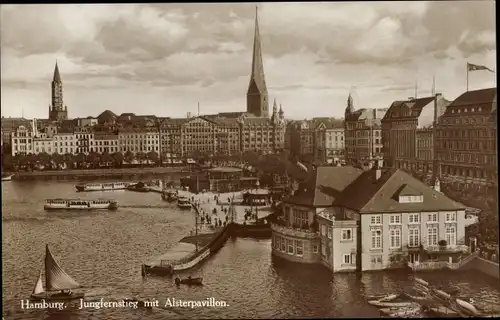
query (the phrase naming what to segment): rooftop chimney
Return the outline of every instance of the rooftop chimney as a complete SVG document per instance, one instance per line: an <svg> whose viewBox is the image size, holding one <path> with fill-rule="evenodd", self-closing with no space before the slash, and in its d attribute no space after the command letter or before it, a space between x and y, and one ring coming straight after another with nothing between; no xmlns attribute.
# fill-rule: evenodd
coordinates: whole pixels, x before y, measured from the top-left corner
<svg viewBox="0 0 500 320"><path fill-rule="evenodd" d="M380 178L382 174L382 160L380 159L376 159L374 167L375 169L375 181L378 181Z"/></svg>

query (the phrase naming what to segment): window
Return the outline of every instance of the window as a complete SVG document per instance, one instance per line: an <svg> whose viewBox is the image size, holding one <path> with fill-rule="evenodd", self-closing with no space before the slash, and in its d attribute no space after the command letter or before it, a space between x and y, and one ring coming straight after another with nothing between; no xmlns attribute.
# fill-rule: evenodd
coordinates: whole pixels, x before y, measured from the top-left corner
<svg viewBox="0 0 500 320"><path fill-rule="evenodd" d="M390 224L401 224L401 215L391 215L390 218Z"/></svg>
<svg viewBox="0 0 500 320"><path fill-rule="evenodd" d="M309 212L296 209L293 209L293 221L297 226L302 227L305 225L308 225L308 213Z"/></svg>
<svg viewBox="0 0 500 320"><path fill-rule="evenodd" d="M390 256L390 261L393 263L397 263L401 261L401 255L399 254L395 254L397 255Z"/></svg>
<svg viewBox="0 0 500 320"><path fill-rule="evenodd" d="M382 219L381 215L373 215L370 217L370 221L372 225L375 224L382 224Z"/></svg>
<svg viewBox="0 0 500 320"><path fill-rule="evenodd" d="M313 253L318 253L318 246L317 245L313 245Z"/></svg>
<svg viewBox="0 0 500 320"><path fill-rule="evenodd" d="M455 246L456 244L456 231L454 226L448 226L450 227L446 227L446 239L447 245L451 246Z"/></svg>
<svg viewBox="0 0 500 320"><path fill-rule="evenodd" d="M351 261L351 254L343 254L342 264L349 264L353 263Z"/></svg>
<svg viewBox="0 0 500 320"><path fill-rule="evenodd" d="M420 216L417 212L416 214L409 214L408 219L408 223L411 224L417 224L421 221L419 221Z"/></svg>
<svg viewBox="0 0 500 320"><path fill-rule="evenodd" d="M344 241L352 241L352 229L342 229L342 236L341 240Z"/></svg>
<svg viewBox="0 0 500 320"><path fill-rule="evenodd" d="M286 246L285 239L283 238L281 238L281 250L282 252L286 252Z"/></svg>
<svg viewBox="0 0 500 320"><path fill-rule="evenodd" d="M303 242L300 240L295 240L295 249L296 255L301 256L303 255Z"/></svg>
<svg viewBox="0 0 500 320"><path fill-rule="evenodd" d="M436 228L429 228L428 231L428 245L430 246L434 246L438 244L438 229Z"/></svg>
<svg viewBox="0 0 500 320"><path fill-rule="evenodd" d="M322 245L321 248L321 252L323 257L327 256L326 255L326 246Z"/></svg>
<svg viewBox="0 0 500 320"><path fill-rule="evenodd" d="M446 213L446 217L445 222L456 222L456 213L452 212L448 213Z"/></svg>
<svg viewBox="0 0 500 320"><path fill-rule="evenodd" d="M428 222L431 223L437 223L438 221L438 217L437 213L429 213L428 216Z"/></svg>
<svg viewBox="0 0 500 320"><path fill-rule="evenodd" d="M382 239L381 230L375 230L371 232L372 242L372 249L381 249L382 247Z"/></svg>
<svg viewBox="0 0 500 320"><path fill-rule="evenodd" d="M401 230L399 229L392 229L390 232L390 247L393 248L400 248L401 246Z"/></svg>
<svg viewBox="0 0 500 320"><path fill-rule="evenodd" d="M417 228L413 228L409 229L409 237L408 246L411 247L418 247L420 244L420 240L419 238L420 234L420 230Z"/></svg>
<svg viewBox="0 0 500 320"><path fill-rule="evenodd" d="M288 248L288 252L289 254L293 254L294 252L294 241L292 240L287 239Z"/></svg>
<svg viewBox="0 0 500 320"><path fill-rule="evenodd" d="M332 239L332 228L330 227L328 227L328 238L331 239Z"/></svg>
<svg viewBox="0 0 500 320"><path fill-rule="evenodd" d="M374 264L381 264L382 262L382 256L371 256L371 263Z"/></svg>
<svg viewBox="0 0 500 320"><path fill-rule="evenodd" d="M326 226L322 224L321 227L321 234L322 236L326 236Z"/></svg>

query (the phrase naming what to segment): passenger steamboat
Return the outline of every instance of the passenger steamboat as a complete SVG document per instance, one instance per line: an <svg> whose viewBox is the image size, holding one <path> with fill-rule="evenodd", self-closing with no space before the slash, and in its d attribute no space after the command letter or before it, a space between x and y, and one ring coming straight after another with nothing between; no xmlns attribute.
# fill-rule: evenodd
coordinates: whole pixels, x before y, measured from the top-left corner
<svg viewBox="0 0 500 320"><path fill-rule="evenodd" d="M77 190L77 191L81 192L98 191L104 191L123 190L127 189L130 185L134 184L130 182L112 182L110 183L98 183L80 184L75 186Z"/></svg>
<svg viewBox="0 0 500 320"><path fill-rule="evenodd" d="M118 208L117 201L113 200L99 199L47 199L45 202L44 209L47 210L115 210Z"/></svg>

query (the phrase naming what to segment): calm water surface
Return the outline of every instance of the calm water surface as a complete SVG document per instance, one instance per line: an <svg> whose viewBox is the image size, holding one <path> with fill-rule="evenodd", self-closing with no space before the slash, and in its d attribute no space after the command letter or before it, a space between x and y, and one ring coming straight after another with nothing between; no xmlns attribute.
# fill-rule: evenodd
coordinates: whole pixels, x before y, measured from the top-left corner
<svg viewBox="0 0 500 320"><path fill-rule="evenodd" d="M270 240L237 239L228 241L218 253L196 269L183 276L203 276L205 286L196 288L175 287L169 278L149 277L143 282L140 273L140 263L165 252L193 228L194 213L178 211L173 205L168 208L122 208L115 212L82 213L68 212L44 212L43 207L44 199L53 197L112 198L118 200L119 205L167 205L158 194L121 191L101 193L76 193L73 183L44 182L2 183L3 231L2 247L3 273L3 306L5 319L59 319L63 320L82 319L143 319L232 318L339 317L379 317L378 310L367 304L361 295L388 292L410 285L407 271L366 273L360 276L351 273L332 275L322 266L292 265L271 258ZM209 297L226 301L229 306L225 308L156 308L152 310L132 309L89 309L79 310L73 305L64 310L23 311L19 300L29 298L39 272L43 265L44 247L47 242L63 269L87 289L89 301L101 299L113 301L126 296L137 295L142 298L158 299L162 306L167 298L202 300ZM479 306L490 310L500 304L500 289L497 281L475 272L462 273L441 272L424 274L421 278L445 284L451 283L461 288L463 295L473 297Z"/></svg>

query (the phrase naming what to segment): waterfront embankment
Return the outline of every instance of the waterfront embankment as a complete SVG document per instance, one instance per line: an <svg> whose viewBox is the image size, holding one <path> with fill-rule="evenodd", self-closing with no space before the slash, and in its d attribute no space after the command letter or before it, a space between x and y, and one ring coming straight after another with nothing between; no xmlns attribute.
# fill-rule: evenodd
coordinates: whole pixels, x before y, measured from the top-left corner
<svg viewBox="0 0 500 320"><path fill-rule="evenodd" d="M475 256L471 261L464 265L462 269L465 270L476 270L482 273L492 277L498 280L500 280L500 273L499 264L495 262L479 257Z"/></svg>
<svg viewBox="0 0 500 320"><path fill-rule="evenodd" d="M124 168L102 169L69 170L50 170L44 171L18 172L13 176L13 180L25 181L42 180L60 180L64 181L73 180L92 180L117 179L135 179L155 176L178 175L189 172L188 167L147 167L145 168Z"/></svg>
<svg viewBox="0 0 500 320"><path fill-rule="evenodd" d="M230 236L247 236L252 234L256 234L261 237L270 234L270 225L257 226L249 220L246 225L245 214L249 211L254 212L254 207L237 205L231 206L232 201L236 202L244 197L241 192L220 194L208 192L200 194L191 193L186 191L179 194L186 197L191 201L195 215L194 220L195 228L191 230L189 235L180 240L178 244L170 248L168 252L147 263L148 268L155 266L163 266L165 261L172 263L174 272L189 270L199 264L207 258L216 253L224 244ZM255 212L254 218L264 218L272 213L270 207L264 206Z"/></svg>

